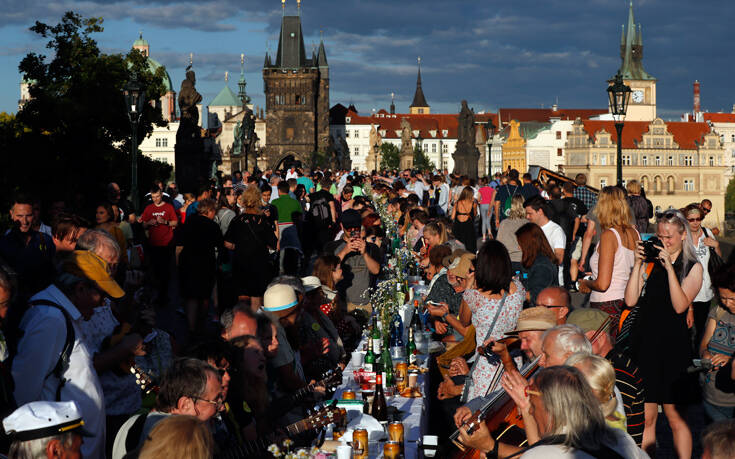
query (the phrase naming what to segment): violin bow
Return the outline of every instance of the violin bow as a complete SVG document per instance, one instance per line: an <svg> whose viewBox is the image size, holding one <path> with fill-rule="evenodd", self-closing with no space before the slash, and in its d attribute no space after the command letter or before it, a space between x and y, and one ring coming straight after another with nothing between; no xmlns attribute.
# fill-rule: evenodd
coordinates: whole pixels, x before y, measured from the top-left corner
<svg viewBox="0 0 735 459"><path fill-rule="evenodd" d="M590 339L590 343L594 343L599 336L604 332L606 332L608 327L613 324L614 320L613 316L612 315L608 315L608 316L598 328Z"/></svg>

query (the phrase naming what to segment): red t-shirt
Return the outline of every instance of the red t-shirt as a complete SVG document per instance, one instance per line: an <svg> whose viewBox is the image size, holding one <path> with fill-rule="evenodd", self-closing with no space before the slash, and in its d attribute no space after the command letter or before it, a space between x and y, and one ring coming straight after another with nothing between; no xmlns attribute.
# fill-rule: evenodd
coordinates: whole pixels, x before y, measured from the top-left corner
<svg viewBox="0 0 735 459"><path fill-rule="evenodd" d="M495 192L496 191L492 188L488 186L484 186L479 189L480 196L481 194L481 199L480 204L492 204Z"/></svg>
<svg viewBox="0 0 735 459"><path fill-rule="evenodd" d="M171 204L163 202L161 206L157 206L154 204L149 204L143 212L142 217L143 222L154 220L159 216L168 222L177 220L175 209ZM166 223L150 226L148 228L150 245L154 246L167 246L173 238L173 228Z"/></svg>

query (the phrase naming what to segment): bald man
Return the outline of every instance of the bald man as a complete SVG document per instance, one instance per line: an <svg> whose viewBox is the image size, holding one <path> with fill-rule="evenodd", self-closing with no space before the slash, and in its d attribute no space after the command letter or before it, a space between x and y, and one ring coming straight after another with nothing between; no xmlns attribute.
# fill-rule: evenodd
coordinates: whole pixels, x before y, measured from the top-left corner
<svg viewBox="0 0 735 459"><path fill-rule="evenodd" d="M561 287L556 286L544 288L537 296L536 306L542 306L553 310L556 316L556 324L559 325L566 323L566 319L571 306L571 298L569 292Z"/></svg>

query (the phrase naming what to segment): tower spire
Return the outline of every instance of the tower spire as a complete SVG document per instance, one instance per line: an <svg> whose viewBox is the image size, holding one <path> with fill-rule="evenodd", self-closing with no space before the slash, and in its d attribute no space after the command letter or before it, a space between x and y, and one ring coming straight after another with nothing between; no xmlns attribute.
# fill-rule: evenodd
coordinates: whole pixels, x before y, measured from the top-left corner
<svg viewBox="0 0 735 459"><path fill-rule="evenodd" d="M419 55L418 59L418 71L417 78L416 89L413 101L409 107L411 113L424 114L429 114L429 106L427 102L422 89L421 68L421 58Z"/></svg>
<svg viewBox="0 0 735 459"><path fill-rule="evenodd" d="M394 97L395 95L392 91L391 94L391 101L390 110L390 114L395 114L395 110Z"/></svg>
<svg viewBox="0 0 735 459"><path fill-rule="evenodd" d="M624 80L654 80L656 79L644 70L642 62L643 50L641 25L635 23L632 0L629 7L627 24L623 26L623 34L621 38L621 56L622 62L619 71Z"/></svg>

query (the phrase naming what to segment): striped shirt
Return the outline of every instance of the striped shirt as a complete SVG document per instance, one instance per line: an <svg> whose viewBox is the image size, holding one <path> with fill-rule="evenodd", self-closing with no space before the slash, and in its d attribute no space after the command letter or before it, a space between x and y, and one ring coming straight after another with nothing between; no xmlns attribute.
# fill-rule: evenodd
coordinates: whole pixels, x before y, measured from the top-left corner
<svg viewBox="0 0 735 459"><path fill-rule="evenodd" d="M632 362L630 358L619 352L612 350L604 357L611 363L615 370L616 376L616 386L621 393L627 420L627 432L632 437L636 444L640 447L642 443L645 420L644 413L644 390L638 367Z"/></svg>

